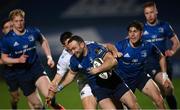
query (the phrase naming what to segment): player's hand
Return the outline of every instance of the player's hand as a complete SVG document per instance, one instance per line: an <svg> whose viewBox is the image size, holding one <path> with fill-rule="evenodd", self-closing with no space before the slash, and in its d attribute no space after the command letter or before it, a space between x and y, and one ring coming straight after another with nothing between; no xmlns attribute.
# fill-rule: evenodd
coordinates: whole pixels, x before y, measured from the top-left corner
<svg viewBox="0 0 180 110"><path fill-rule="evenodd" d="M168 76L166 72L163 72L162 74L163 84L166 89L169 85L169 80Z"/></svg>
<svg viewBox="0 0 180 110"><path fill-rule="evenodd" d="M48 98L47 96L45 100L46 102L45 101L46 105L50 106L51 105L51 101L53 97L54 97L56 93L50 90L48 92Z"/></svg>
<svg viewBox="0 0 180 110"><path fill-rule="evenodd" d="M119 58L122 57L123 54L121 52L113 51L112 52L112 53L115 58Z"/></svg>
<svg viewBox="0 0 180 110"><path fill-rule="evenodd" d="M52 82L49 87L49 91L51 91L55 93L57 92L58 84L56 84Z"/></svg>
<svg viewBox="0 0 180 110"><path fill-rule="evenodd" d="M170 57L174 55L174 51L172 50L166 50L165 52L165 56L168 57Z"/></svg>
<svg viewBox="0 0 180 110"><path fill-rule="evenodd" d="M18 58L18 62L21 63L25 63L27 59L29 56L24 54L24 53Z"/></svg>
<svg viewBox="0 0 180 110"><path fill-rule="evenodd" d="M91 68L87 71L91 74L95 74L99 73L98 67L96 68Z"/></svg>
<svg viewBox="0 0 180 110"><path fill-rule="evenodd" d="M52 68L56 65L55 64L51 56L48 56L47 59L48 59L47 63L50 68Z"/></svg>

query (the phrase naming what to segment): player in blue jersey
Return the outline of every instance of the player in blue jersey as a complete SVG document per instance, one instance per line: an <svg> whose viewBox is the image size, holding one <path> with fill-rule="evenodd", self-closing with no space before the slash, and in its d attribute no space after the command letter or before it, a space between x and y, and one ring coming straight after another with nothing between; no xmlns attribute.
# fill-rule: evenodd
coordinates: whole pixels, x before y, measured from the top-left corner
<svg viewBox="0 0 180 110"><path fill-rule="evenodd" d="M68 84L70 81L74 79L74 78L68 78L66 74L68 73L69 69L70 59L72 55L68 50L67 48L68 44L68 40L72 37L72 33L70 32L65 32L61 35L60 40L61 44L63 45L64 49L60 57L59 58L57 66L57 73L53 80L49 90L50 90L49 93L50 91L49 95L51 94L53 95L48 97L50 98L56 94L53 94L57 92L57 87L60 81L59 89L65 88L63 87ZM82 103L84 109L95 109L97 107L97 103L96 99L91 91L91 89L88 84L84 74L77 74L76 77L75 77L77 81L78 87L80 91L80 95ZM103 44L100 44L99 42L99 44L104 46L112 53L114 57L119 57L121 56L119 52L118 52L116 48L112 48L112 44L107 43ZM94 41L85 41L86 44L95 43ZM123 107L118 104L117 103L116 108L121 108ZM110 50L108 49L111 48Z"/></svg>
<svg viewBox="0 0 180 110"><path fill-rule="evenodd" d="M9 81L7 81L9 86L12 83L17 83L30 103L30 108L34 109L38 109L43 108L43 105L41 99L39 95L38 90L46 97L48 96L48 91L47 87L50 83L49 79L46 74L42 65L38 57L36 50L36 41L40 42L43 49L46 55L48 60L47 63L51 68L54 66L54 62L51 56L50 48L46 39L40 32L38 29L31 27L25 27L25 20L24 22L25 13L24 11L19 9L15 9L10 12L9 17L12 23L13 27L12 31L11 31L6 35L3 37L2 42L2 59L5 64L4 75L4 77ZM11 65L9 66L6 65Z"/></svg>
<svg viewBox="0 0 180 110"><path fill-rule="evenodd" d="M124 103L130 108L138 109L140 105L138 105L135 97L131 90L129 90L128 86L123 82L119 76L118 76L113 70L111 75L108 79L104 79L100 78L98 74L104 71L110 71L117 63L116 59L113 57L111 53L107 51L105 47L96 43L86 44L82 38L78 36L72 36L68 42L68 49L73 55L70 60L70 71L66 74L73 76L75 76L77 72L79 72L85 74L89 84L92 90L93 95L96 97L97 101L102 109L115 109L115 107L110 98L113 96L123 103ZM102 65L96 68L93 68L93 61L97 58L102 58L104 62Z"/></svg>
<svg viewBox="0 0 180 110"><path fill-rule="evenodd" d="M174 55L179 47L180 45L179 41L177 37L177 36L172 28L169 23L164 21L158 20L157 16L158 12L156 5L154 2L146 2L144 5L144 14L147 22L144 25L144 30L143 39L147 41L148 42L153 42L161 51L166 57L167 67L167 74L164 74L160 73L160 67L158 63L158 58L151 58L149 59L149 63L146 64L147 69L146 71L150 74L157 83L161 89L163 94L166 96L166 99L170 108L173 109L177 109L177 103L174 95L173 94L173 86L171 81L169 81L169 79L172 80L172 62L170 61L170 57ZM167 42L171 42L172 44L170 48L167 47ZM164 86L164 82L166 79L167 84L165 85Z"/></svg>
<svg viewBox="0 0 180 110"><path fill-rule="evenodd" d="M15 82L13 84L11 81L11 85L8 85L11 97L10 104L11 102L11 108L13 109L17 109L17 105L19 101L20 95L19 85ZM11 29L12 31L12 24L9 19L5 19L2 23L1 28L2 28L2 32L5 36ZM0 64L3 64L3 62L0 58ZM0 44L0 48L1 50L1 46Z"/></svg>
<svg viewBox="0 0 180 110"><path fill-rule="evenodd" d="M159 89L155 83L150 77L149 75L144 72L144 65L146 62L146 60L149 56L156 55L160 58L159 62L161 66L162 72L166 72L165 62L165 58L156 46L150 43L144 42L141 39L143 32L143 26L140 22L136 21L134 21L129 25L127 29L128 31L128 38L118 42L115 45L119 52L120 52L124 55L122 57L118 59L118 65L115 70L123 79L125 82L134 93L137 87L141 92L142 92L152 99L158 109L165 109L165 105L162 97L160 93Z"/></svg>

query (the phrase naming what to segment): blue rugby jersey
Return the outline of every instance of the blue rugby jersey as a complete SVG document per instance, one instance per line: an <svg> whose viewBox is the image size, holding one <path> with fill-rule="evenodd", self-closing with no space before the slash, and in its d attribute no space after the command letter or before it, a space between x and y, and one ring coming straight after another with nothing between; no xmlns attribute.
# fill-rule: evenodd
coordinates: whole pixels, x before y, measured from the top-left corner
<svg viewBox="0 0 180 110"><path fill-rule="evenodd" d="M115 70L123 79L135 79L137 78L139 74L144 74L144 65L147 61L147 58L150 56L155 56L155 55L159 56L161 53L159 49L153 44L148 42L143 42L137 47L133 48L130 44L130 43L129 39L124 39L124 40L117 42L115 45L118 51L122 53L123 55L122 57L118 59L118 65Z"/></svg>
<svg viewBox="0 0 180 110"><path fill-rule="evenodd" d="M75 57L75 55L72 56L70 60L70 67L72 71L77 72L83 72L81 73L85 74L89 81L89 84L92 86L90 87L94 87L96 84L97 75L92 75L94 74L89 73L89 69L93 67L93 62L95 58L103 58L106 53L107 53L107 49L101 45L100 45L96 43L90 43L92 44L87 44L88 51L87 55L80 58Z"/></svg>
<svg viewBox="0 0 180 110"><path fill-rule="evenodd" d="M142 39L148 42L152 42L153 43L160 49L163 54L164 54L165 50L167 50L167 44L166 44L168 39L172 39L170 38L174 36L174 31L170 25L169 24L169 23L162 21L158 21L158 23L156 25L152 26L151 26L147 23L144 24L144 31Z"/></svg>
<svg viewBox="0 0 180 110"><path fill-rule="evenodd" d="M142 39L148 42L151 42L155 44L160 50L163 53L163 55L168 48L168 45L167 44L168 40L172 38L174 35L174 31L170 25L169 23L162 21L158 21L157 25L151 26L147 23L144 24L144 31ZM159 61L157 57L156 58L150 57L148 63L147 62L146 67L150 69L153 68L150 66L157 66L159 69L160 65L159 67L159 62L157 61Z"/></svg>
<svg viewBox="0 0 180 110"><path fill-rule="evenodd" d="M6 35L3 37L2 42L2 53L8 54L10 56L8 57L15 58L19 58L24 52L24 54L29 56L26 63L30 63L31 64L36 60L38 56L36 50L36 41L41 42L42 40L42 36L39 30L36 28L31 27L27 27L25 30L25 33L22 35L17 35L15 32L11 31Z"/></svg>

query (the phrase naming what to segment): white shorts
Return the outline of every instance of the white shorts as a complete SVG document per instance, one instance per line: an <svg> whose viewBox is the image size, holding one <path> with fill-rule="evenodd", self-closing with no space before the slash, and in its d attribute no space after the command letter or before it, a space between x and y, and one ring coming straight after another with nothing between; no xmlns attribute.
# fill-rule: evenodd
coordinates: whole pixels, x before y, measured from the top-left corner
<svg viewBox="0 0 180 110"><path fill-rule="evenodd" d="M80 95L81 99L85 98L83 97L92 96L94 95L92 94L90 86L87 84L82 88L82 90L80 91Z"/></svg>

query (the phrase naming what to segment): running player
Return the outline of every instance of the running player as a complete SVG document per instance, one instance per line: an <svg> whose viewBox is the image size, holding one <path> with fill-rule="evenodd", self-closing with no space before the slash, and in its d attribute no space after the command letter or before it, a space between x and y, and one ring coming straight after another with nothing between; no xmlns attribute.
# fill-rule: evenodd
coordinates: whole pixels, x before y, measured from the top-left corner
<svg viewBox="0 0 180 110"><path fill-rule="evenodd" d="M113 96L123 103L124 103L130 108L138 109L139 105L137 104L136 99L133 93L129 89L126 85L121 79L122 78L118 77L114 71L112 71L112 75L107 79L101 79L98 75L98 73L105 71L111 70L117 63L115 58L113 57L111 53L107 51L105 47L96 43L86 44L82 38L78 36L72 36L68 42L68 48L72 53L73 55L70 60L70 70L67 75L75 76L77 72L82 72L82 74L85 74L89 84L95 97L96 97L97 101L102 109L115 109L115 107L110 98ZM102 58L104 62L102 65L96 68L92 68L93 66L93 62L96 58Z"/></svg>
<svg viewBox="0 0 180 110"><path fill-rule="evenodd" d="M123 56L122 57L118 59L118 65L116 69L115 70L123 79L125 82L134 93L136 89L137 88L146 95L152 99L158 109L165 109L165 105L162 97L160 93L159 89L155 83L150 77L149 75L144 72L144 65L148 56L156 55L160 58L159 62L161 66L161 71L165 73L166 71L165 62L165 58L162 54L155 46L150 43L143 42L141 39L143 32L143 26L140 22L136 21L134 21L129 25L127 29L128 31L128 38L118 42L115 45L119 52L122 52Z"/></svg>
<svg viewBox="0 0 180 110"><path fill-rule="evenodd" d="M160 71L160 66L158 63L158 58L150 58L149 63L148 62L146 66L147 68L146 72L147 71L157 83L161 89L163 94L166 96L166 99L170 108L173 109L177 109L177 102L175 97L173 94L173 90L174 88L171 81L169 80L172 80L172 64L170 60L170 57L174 55L179 47L180 45L178 38L174 31L168 22L158 20L157 16L158 12L156 5L154 2L146 2L144 5L144 14L147 22L144 25L144 32L143 39L147 41L148 42L153 42L160 50L166 57L167 67L167 74L162 74ZM167 46L167 42L170 42L168 41L172 42L172 45L168 50ZM164 79L168 79L166 81L166 86L163 82Z"/></svg>
<svg viewBox="0 0 180 110"><path fill-rule="evenodd" d="M8 85L11 98L10 102L11 104L11 108L13 109L17 109L18 101L19 103L20 93L19 86L16 82L15 80L14 83L10 82L7 82L7 84L11 84L12 85ZM1 25L2 29L2 31L5 36L11 29L12 31L12 24L9 19L5 19L2 23L2 27ZM0 64L3 64L3 62L0 58ZM4 79L7 81L10 81L8 80Z"/></svg>
<svg viewBox="0 0 180 110"><path fill-rule="evenodd" d="M68 52L67 47L68 40L72 37L72 33L70 32L65 32L61 35L60 40L61 44L63 45L65 49L63 51L60 57L59 58L57 66L57 73L53 81L52 82L52 86L55 85L54 89L55 88L57 88L57 85L54 84L59 84L59 82L63 82L62 81L62 79L69 70L69 66L71 55L72 57L71 53ZM80 94L84 110L85 109L95 109L97 105L96 99L95 98L91 91L91 89L87 83L87 80L83 74L78 74L76 77L78 85L80 92ZM116 57L120 57L120 56L116 49L115 51L116 48L114 48L110 50L113 54ZM100 44L103 45L107 48L111 46L111 44ZM92 41L85 41L86 44L95 43ZM61 83L59 87L60 90L63 87L64 83L64 81L63 84ZM70 81L68 78L68 82Z"/></svg>
<svg viewBox="0 0 180 110"><path fill-rule="evenodd" d="M10 83L18 83L19 86L22 90L24 94L27 98L31 105L30 108L34 109L38 109L43 108L43 105L38 92L36 88L46 97L48 96L48 91L47 87L50 83L49 79L44 71L44 69L38 57L36 50L36 41L39 41L47 57L48 61L47 60L48 65L52 68L54 66L54 62L51 56L51 54L48 43L46 39L40 32L38 29L31 27L26 27L25 29L25 23L24 19L25 17L25 13L23 10L19 9L15 9L10 12L9 17L12 23L13 27L12 31L11 31L6 35L3 37L2 42L2 59L6 65L5 66L4 72L5 76L9 81L8 81L10 86ZM7 66L7 65L11 65L12 66Z"/></svg>

